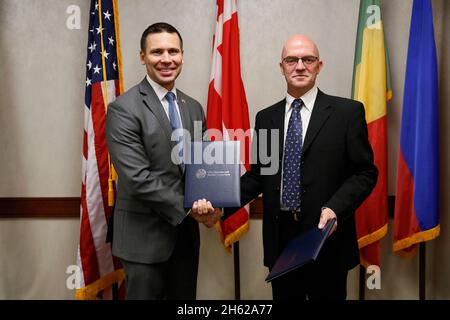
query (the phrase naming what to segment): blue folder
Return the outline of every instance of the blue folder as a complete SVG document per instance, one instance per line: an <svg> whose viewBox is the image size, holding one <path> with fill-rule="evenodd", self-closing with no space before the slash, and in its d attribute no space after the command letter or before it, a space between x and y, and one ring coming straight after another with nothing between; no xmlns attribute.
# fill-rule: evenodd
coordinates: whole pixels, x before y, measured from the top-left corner
<svg viewBox="0 0 450 320"><path fill-rule="evenodd" d="M330 219L322 230L316 227L300 234L289 242L275 263L266 279L267 283L268 282L291 271L316 260L323 245L328 236L331 231L336 219Z"/></svg>
<svg viewBox="0 0 450 320"><path fill-rule="evenodd" d="M215 208L240 207L240 145L239 141L216 141L212 142L192 142L188 148L190 154L184 154L185 166L185 190L184 207L191 208L194 201L201 199L206 199L210 201Z"/></svg>

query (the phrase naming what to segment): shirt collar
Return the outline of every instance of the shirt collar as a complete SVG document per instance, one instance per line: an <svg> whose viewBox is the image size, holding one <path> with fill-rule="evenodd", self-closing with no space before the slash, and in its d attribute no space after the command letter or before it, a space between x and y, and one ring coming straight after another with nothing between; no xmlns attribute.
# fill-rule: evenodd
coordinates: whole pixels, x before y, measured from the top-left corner
<svg viewBox="0 0 450 320"><path fill-rule="evenodd" d="M147 80L154 90L160 101L164 101L163 100L168 92L170 90L168 90L162 86L151 79L147 73L146 78ZM175 101L177 99L177 95L175 86L170 91L174 93L175 97Z"/></svg>
<svg viewBox="0 0 450 320"><path fill-rule="evenodd" d="M310 112L312 112L316 98L318 93L318 89L317 86L315 86L312 88L302 96L300 98L303 102L304 103L304 107ZM292 106L292 102L296 99L289 94L287 94L286 97L286 101L289 108L286 109L286 113L289 111Z"/></svg>

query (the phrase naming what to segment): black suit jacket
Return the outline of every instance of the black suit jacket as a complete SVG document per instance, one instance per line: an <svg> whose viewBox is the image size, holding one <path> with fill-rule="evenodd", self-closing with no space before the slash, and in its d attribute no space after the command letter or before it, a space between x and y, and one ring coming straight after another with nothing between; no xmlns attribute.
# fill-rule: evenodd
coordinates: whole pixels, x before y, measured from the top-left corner
<svg viewBox="0 0 450 320"><path fill-rule="evenodd" d="M378 171L373 162L373 153L369 142L364 107L360 102L327 95L319 90L305 137L301 165L301 173L302 193L300 230L305 230L318 226L322 207L329 207L336 213L338 224L337 231L328 238L319 257L319 263L323 263L335 270L348 270L359 264L359 256L354 215L355 211L370 193L376 183ZM258 149L257 161L241 179L241 203L246 204L262 193L263 198L263 227L264 265L271 268L280 253L279 217L280 213L280 190L284 133L285 99L257 113L254 131L259 141L253 140L253 147ZM266 159L260 155L261 148L257 148L265 143L269 154L275 140L280 146L273 151L278 153L276 159L278 163L278 170L272 174L263 174L264 170L275 163L264 164ZM279 132L278 138L272 141L270 137L275 131ZM226 217L235 210L226 210Z"/></svg>

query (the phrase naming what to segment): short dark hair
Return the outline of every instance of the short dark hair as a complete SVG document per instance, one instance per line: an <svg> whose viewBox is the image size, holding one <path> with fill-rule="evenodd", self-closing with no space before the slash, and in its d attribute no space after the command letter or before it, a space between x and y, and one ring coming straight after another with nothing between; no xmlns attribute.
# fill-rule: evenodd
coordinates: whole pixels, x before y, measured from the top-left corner
<svg viewBox="0 0 450 320"><path fill-rule="evenodd" d="M145 52L146 46L146 41L147 37L149 34L162 33L164 32L169 33L176 33L178 36L180 40L180 46L182 50L183 48L183 41L181 36L177 29L171 25L167 23L163 22L159 22L153 24L146 28L142 35L140 43L141 48L142 52Z"/></svg>

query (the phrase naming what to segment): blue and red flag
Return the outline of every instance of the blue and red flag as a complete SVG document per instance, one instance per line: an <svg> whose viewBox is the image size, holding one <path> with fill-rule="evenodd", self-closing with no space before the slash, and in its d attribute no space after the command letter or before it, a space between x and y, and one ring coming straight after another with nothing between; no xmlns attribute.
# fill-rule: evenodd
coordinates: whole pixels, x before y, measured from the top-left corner
<svg viewBox="0 0 450 320"><path fill-rule="evenodd" d="M432 10L430 0L414 0L413 4L404 92L403 108L398 163L395 213L394 224L394 241L393 248L394 252L409 254L415 254L418 243L436 238L440 234L439 215L439 153L438 76L436 50L434 34Z"/></svg>

